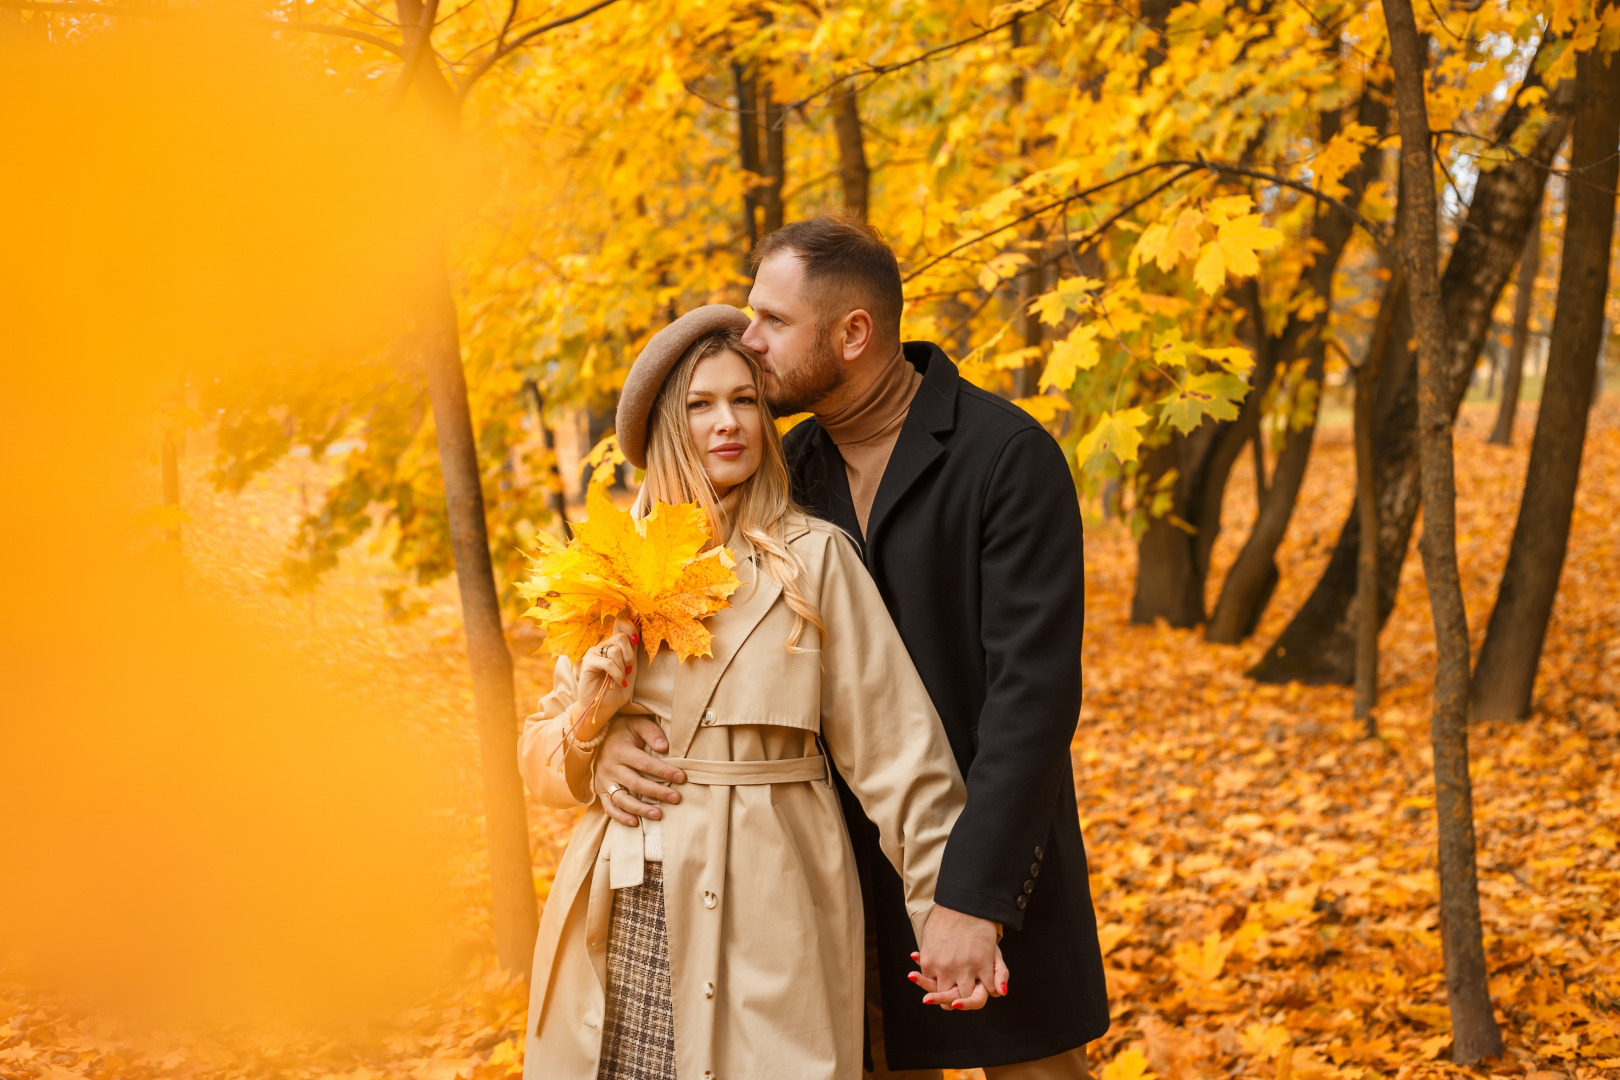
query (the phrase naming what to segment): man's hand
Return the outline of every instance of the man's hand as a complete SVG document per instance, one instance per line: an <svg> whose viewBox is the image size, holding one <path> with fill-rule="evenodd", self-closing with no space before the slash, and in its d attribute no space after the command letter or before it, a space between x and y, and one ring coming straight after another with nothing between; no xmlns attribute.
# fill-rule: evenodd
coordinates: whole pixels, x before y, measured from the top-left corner
<svg viewBox="0 0 1620 1080"><path fill-rule="evenodd" d="M668 750L668 741L658 723L651 717L635 715L615 719L603 744L599 749L595 772L597 789L601 792L604 809L612 818L630 827L638 827L642 816L656 820L663 814L656 802L645 802L640 796L671 804L680 802L680 793L654 778L661 778L673 784L685 783L684 772L647 753L647 747L662 753ZM610 798L606 793L616 784L620 787Z"/></svg>
<svg viewBox="0 0 1620 1080"><path fill-rule="evenodd" d="M910 980L925 990L924 1003L957 1010L981 1009L991 996L1000 997L1006 993L1008 972L997 943L997 928L994 922L936 905L926 923L919 953L912 954L922 970L910 973Z"/></svg>

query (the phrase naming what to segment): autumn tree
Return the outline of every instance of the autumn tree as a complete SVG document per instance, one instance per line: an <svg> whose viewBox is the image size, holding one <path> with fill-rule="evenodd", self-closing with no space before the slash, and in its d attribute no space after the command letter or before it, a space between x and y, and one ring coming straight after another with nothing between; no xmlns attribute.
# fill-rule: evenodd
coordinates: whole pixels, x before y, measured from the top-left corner
<svg viewBox="0 0 1620 1080"><path fill-rule="evenodd" d="M1472 702L1477 719L1517 719L1529 714L1533 687L1565 557L1598 361L1602 350L1620 162L1614 150L1620 142L1620 68L1610 53L1593 48L1580 53L1576 60L1575 101L1563 250L1547 366L1524 491L1508 557L1473 679ZM1527 294L1535 275L1534 259L1527 250L1519 291Z"/></svg>
<svg viewBox="0 0 1620 1080"><path fill-rule="evenodd" d="M1564 51L1559 39L1546 35L1486 148L1478 150L1483 163L1447 258L1439 287L1447 327L1446 404L1455 418L1490 327L1491 313L1517 261L1553 160L1566 137L1574 84L1564 79L1548 92L1542 73L1545 62ZM1414 335L1404 296L1386 293L1383 303L1395 305L1393 332L1387 337L1374 430L1376 484L1379 501L1378 603L1380 624L1389 616L1419 505L1417 420L1419 395L1416 363L1408 344ZM1355 646L1354 607L1360 534L1359 517L1353 502L1328 564L1307 600L1252 672L1258 680L1353 682Z"/></svg>

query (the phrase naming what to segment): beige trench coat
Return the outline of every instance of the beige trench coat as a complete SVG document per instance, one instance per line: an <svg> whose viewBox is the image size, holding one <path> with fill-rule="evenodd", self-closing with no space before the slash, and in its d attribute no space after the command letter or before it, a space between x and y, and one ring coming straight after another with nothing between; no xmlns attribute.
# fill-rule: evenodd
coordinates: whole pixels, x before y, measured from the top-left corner
<svg viewBox="0 0 1620 1080"><path fill-rule="evenodd" d="M796 654L784 647L794 620L777 583L737 551L743 585L711 622L713 655L680 664L668 730L671 754L689 774L681 802L663 811L662 848L678 1080L844 1080L861 1074L864 935L858 880L837 796L820 753L825 748L881 833L882 848L905 882L908 910L919 938L932 907L934 884L948 834L964 802L964 786L934 708L871 579L849 541L826 523L799 518L789 532L828 630L826 641L808 626ZM607 819L592 791L571 789L559 753L547 764L576 689L572 666L560 659L554 688L521 733L520 765L531 792L549 807L587 806L561 862L544 909L534 960L525 1066L525 1080L594 1080L600 1057L612 888L641 882L641 833Z"/></svg>

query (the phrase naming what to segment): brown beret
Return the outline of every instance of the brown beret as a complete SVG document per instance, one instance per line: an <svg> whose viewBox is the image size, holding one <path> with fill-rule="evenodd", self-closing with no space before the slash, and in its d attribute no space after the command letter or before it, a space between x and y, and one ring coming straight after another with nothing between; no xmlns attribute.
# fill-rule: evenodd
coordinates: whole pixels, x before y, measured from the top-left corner
<svg viewBox="0 0 1620 1080"><path fill-rule="evenodd" d="M647 430L650 412L669 372L697 339L716 330L731 328L741 332L751 323L749 317L738 308L724 304L702 306L688 312L655 334L647 343L632 366L620 395L616 417L616 432L620 448L628 461L638 468L646 469Z"/></svg>

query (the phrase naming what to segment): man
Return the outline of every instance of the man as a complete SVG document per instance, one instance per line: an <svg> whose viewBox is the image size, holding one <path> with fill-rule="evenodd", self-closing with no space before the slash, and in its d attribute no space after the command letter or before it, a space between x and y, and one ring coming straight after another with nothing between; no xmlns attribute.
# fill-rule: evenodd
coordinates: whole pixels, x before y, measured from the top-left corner
<svg viewBox="0 0 1620 1080"><path fill-rule="evenodd" d="M1110 1021L1068 751L1080 710L1083 597L1082 532L1068 466L1053 439L1022 410L961 380L938 345L900 341L901 281L895 256L880 236L862 221L823 217L783 227L762 241L754 253L753 320L743 339L763 359L768 397L777 414L815 413L784 439L797 495L809 510L842 526L857 542L942 719L967 785L968 801L948 843L921 948L914 944L898 878L878 849L876 831L841 787L868 910L868 1011L873 1071L878 1076L938 1077L940 1068L984 1068L989 1080L1080 1080L1088 1075L1083 1044L1104 1034ZM598 758L598 786L617 783L657 801L678 802L679 792L654 781L685 779L640 748L662 749L656 729L612 733ZM621 791L609 811L629 823L659 811ZM995 964L998 934L1010 979L998 985Z"/></svg>

